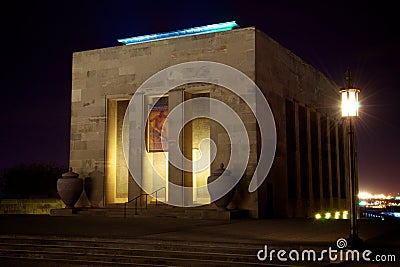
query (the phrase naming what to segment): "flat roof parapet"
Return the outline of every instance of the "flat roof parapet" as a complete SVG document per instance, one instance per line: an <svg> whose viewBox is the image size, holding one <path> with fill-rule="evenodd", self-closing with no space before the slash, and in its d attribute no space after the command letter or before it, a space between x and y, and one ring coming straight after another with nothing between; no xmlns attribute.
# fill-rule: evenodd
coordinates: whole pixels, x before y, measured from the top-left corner
<svg viewBox="0 0 400 267"><path fill-rule="evenodd" d="M234 21L229 21L231 22L226 22L197 27L180 30L167 32L163 33L159 33L127 38L122 39L118 39L118 42L122 43L126 45L141 43L155 41L168 39L186 36L190 36L209 33L225 31L231 30L240 26Z"/></svg>

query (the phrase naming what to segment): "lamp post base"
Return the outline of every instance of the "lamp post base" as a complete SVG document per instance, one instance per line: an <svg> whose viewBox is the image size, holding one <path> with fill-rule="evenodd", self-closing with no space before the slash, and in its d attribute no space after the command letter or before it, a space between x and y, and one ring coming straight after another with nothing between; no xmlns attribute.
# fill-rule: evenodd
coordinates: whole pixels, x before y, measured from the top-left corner
<svg viewBox="0 0 400 267"><path fill-rule="evenodd" d="M351 235L346 239L347 241L347 247L350 248L359 248L364 246L364 243L362 239L360 239L358 235Z"/></svg>

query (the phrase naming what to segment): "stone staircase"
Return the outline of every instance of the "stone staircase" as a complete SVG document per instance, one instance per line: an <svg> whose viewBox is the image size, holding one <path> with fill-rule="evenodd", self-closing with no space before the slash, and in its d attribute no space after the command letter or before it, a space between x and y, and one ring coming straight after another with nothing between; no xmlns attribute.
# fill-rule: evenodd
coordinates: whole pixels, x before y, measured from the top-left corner
<svg viewBox="0 0 400 267"><path fill-rule="evenodd" d="M77 208L76 210L66 209L55 209L51 210L50 215L55 216L94 216L117 217L125 217L129 218L134 217L165 217L187 219L199 219L222 220L227 220L244 218L248 218L248 211L244 210L228 210L224 211L218 210L211 205L199 207L184 208L171 206L164 204L148 204L147 208L143 206L135 209L133 205L128 205L125 211L124 204L114 204L103 208Z"/></svg>
<svg viewBox="0 0 400 267"><path fill-rule="evenodd" d="M7 235L0 235L0 266L118 266L223 266L266 266L256 258L256 252L263 248L262 244L248 243L235 243L213 242L140 239L90 238L42 236ZM275 260L267 263L271 266L289 266Z"/></svg>

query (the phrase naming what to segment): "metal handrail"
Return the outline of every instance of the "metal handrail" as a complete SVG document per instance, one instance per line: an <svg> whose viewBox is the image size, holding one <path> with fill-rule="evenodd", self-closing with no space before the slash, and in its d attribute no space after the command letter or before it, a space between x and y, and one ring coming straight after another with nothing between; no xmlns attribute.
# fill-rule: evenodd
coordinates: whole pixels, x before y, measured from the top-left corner
<svg viewBox="0 0 400 267"><path fill-rule="evenodd" d="M167 188L163 187L162 187L149 194L147 193L143 193L128 201L124 203L124 218L126 218L126 208L127 204L131 203L131 202L135 201L135 215L137 215L137 203L138 199L142 199L140 198L144 196L146 197L145 202L145 207L147 210L148 206L147 204L148 196L151 195L155 194L156 204L157 207L158 203L158 192L164 189L164 190ZM140 205L142 209L142 204L140 201Z"/></svg>

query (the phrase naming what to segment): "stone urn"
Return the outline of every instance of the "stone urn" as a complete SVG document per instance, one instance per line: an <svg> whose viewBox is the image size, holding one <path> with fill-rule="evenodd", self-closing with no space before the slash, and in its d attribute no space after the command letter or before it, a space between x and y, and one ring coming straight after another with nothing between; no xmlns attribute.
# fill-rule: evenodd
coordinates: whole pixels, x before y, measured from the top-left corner
<svg viewBox="0 0 400 267"><path fill-rule="evenodd" d="M99 207L99 204L102 199L103 187L103 183L104 177L103 173L99 171L97 166L96 166L94 171L88 174L90 175L84 179L84 190L88 199L90 203L91 207Z"/></svg>
<svg viewBox="0 0 400 267"><path fill-rule="evenodd" d="M58 193L62 200L65 203L66 207L64 208L74 209L75 207L74 206L76 202L77 202L81 195L83 190L83 180L78 178L79 174L76 173L72 171L72 168L70 168L69 172L62 174L62 178L57 179L57 187Z"/></svg>
<svg viewBox="0 0 400 267"><path fill-rule="evenodd" d="M234 196L236 189L236 179L230 175L230 171L225 169L222 162L219 169L213 172L211 176L208 177L207 181L208 191L210 195L211 201L216 205L219 210L227 210L227 207L232 200ZM232 187L232 189L225 193L226 189ZM217 182L210 186L210 183L214 182L215 181Z"/></svg>

